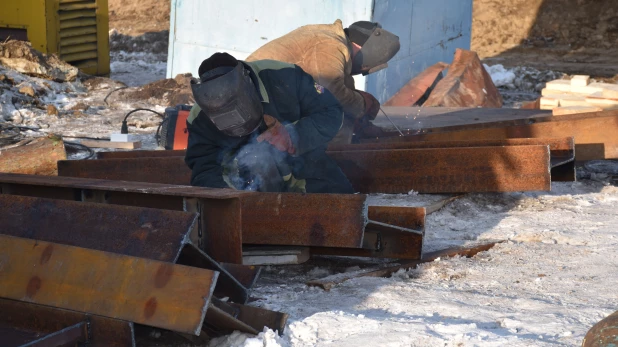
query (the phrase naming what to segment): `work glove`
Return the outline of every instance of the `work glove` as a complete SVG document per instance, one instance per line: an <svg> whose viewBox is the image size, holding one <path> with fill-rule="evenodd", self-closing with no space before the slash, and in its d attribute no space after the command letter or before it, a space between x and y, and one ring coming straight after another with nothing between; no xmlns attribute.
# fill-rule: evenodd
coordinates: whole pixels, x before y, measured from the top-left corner
<svg viewBox="0 0 618 347"><path fill-rule="evenodd" d="M278 150L282 152L286 152L293 156L296 152L296 150L293 144L290 136L285 126L272 116L265 114L264 119L265 125L267 126L267 130L265 131L257 137L257 142L261 142L266 141Z"/></svg>
<svg viewBox="0 0 618 347"><path fill-rule="evenodd" d="M363 119L367 121L371 121L375 119L380 109L380 104L378 100L374 96L369 93L357 90L358 93L363 97L365 106L364 111Z"/></svg>

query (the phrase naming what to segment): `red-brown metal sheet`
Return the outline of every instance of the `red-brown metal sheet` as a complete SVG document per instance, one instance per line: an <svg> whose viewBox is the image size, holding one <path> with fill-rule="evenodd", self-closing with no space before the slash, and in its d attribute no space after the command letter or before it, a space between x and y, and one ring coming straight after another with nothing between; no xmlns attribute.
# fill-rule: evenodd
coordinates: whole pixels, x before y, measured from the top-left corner
<svg viewBox="0 0 618 347"><path fill-rule="evenodd" d="M254 195L247 195L240 198L242 209L242 236L244 244L295 245L333 247L361 247L363 234L367 214L366 195L330 194L291 194L263 193Z"/></svg>
<svg viewBox="0 0 618 347"><path fill-rule="evenodd" d="M550 190L550 156L548 146L507 146L505 147L486 147L421 149L378 151L331 152L329 155L335 159L356 190L365 193L406 193L412 190L422 193L502 192L517 191Z"/></svg>

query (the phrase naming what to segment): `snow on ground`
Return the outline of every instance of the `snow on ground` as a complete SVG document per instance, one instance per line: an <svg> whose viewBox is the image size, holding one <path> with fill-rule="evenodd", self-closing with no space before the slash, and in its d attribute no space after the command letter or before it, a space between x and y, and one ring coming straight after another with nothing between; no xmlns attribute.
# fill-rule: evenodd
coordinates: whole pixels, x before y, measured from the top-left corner
<svg viewBox="0 0 618 347"><path fill-rule="evenodd" d="M308 272L312 265L267 267L253 295L260 298L256 305L291 314L284 336L278 337L271 330L252 338L238 333L212 341L213 346L579 346L589 327L616 310L618 302L614 288L618 278L618 237L618 187L586 179L582 182L554 183L552 192L489 194L471 194L453 202L443 209L427 217L427 227L424 248L429 251L480 240L499 239L508 241L472 258L449 258L426 264L415 270L401 271L390 278L361 278L347 281L328 292L304 285L306 280L324 277L333 272L329 266L319 266ZM391 199L395 201L405 200L404 194Z"/></svg>
<svg viewBox="0 0 618 347"><path fill-rule="evenodd" d="M111 53L111 78L124 83L128 86L139 86L166 78L166 70L167 68L166 55L141 52L131 52L119 51Z"/></svg>
<svg viewBox="0 0 618 347"><path fill-rule="evenodd" d="M490 75L494 83L503 97L504 103L503 107L507 107L520 108L523 102L532 101L541 96L540 92L545 87L545 83L549 81L564 78L564 73L549 70L541 71L530 67L520 66L508 69L502 65L498 64L491 66L484 64L485 68Z"/></svg>

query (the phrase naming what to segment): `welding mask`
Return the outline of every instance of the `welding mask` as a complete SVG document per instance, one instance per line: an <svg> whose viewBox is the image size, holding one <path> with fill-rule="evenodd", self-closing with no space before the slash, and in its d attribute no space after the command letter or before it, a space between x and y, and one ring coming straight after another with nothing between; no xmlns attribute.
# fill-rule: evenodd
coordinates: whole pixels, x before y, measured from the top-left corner
<svg viewBox="0 0 618 347"><path fill-rule="evenodd" d="M345 30L349 40L355 43L361 47L360 51L355 55L352 61L352 75L360 74L367 75L383 69L388 66L387 62L400 50L400 44L398 36L383 29L379 23L374 23L365 21L361 21L353 24Z"/></svg>
<svg viewBox="0 0 618 347"><path fill-rule="evenodd" d="M191 80L191 86L192 92L196 102L204 113L217 129L226 135L234 137L242 137L254 132L260 125L263 120L263 109L257 89L250 76L250 71L242 63L226 53L216 53L204 61L199 68L200 80Z"/></svg>

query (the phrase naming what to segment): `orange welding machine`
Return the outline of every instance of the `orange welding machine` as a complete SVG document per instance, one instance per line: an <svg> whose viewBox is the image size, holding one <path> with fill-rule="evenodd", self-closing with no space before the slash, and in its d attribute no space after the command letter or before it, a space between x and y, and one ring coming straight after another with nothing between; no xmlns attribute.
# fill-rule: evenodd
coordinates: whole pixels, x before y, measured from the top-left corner
<svg viewBox="0 0 618 347"><path fill-rule="evenodd" d="M187 118L189 117L191 106L185 105L178 105L174 107L169 107L165 109L165 117L160 126L160 135L158 135L159 145L165 148L165 150L183 150L187 149L189 132L187 126Z"/></svg>

